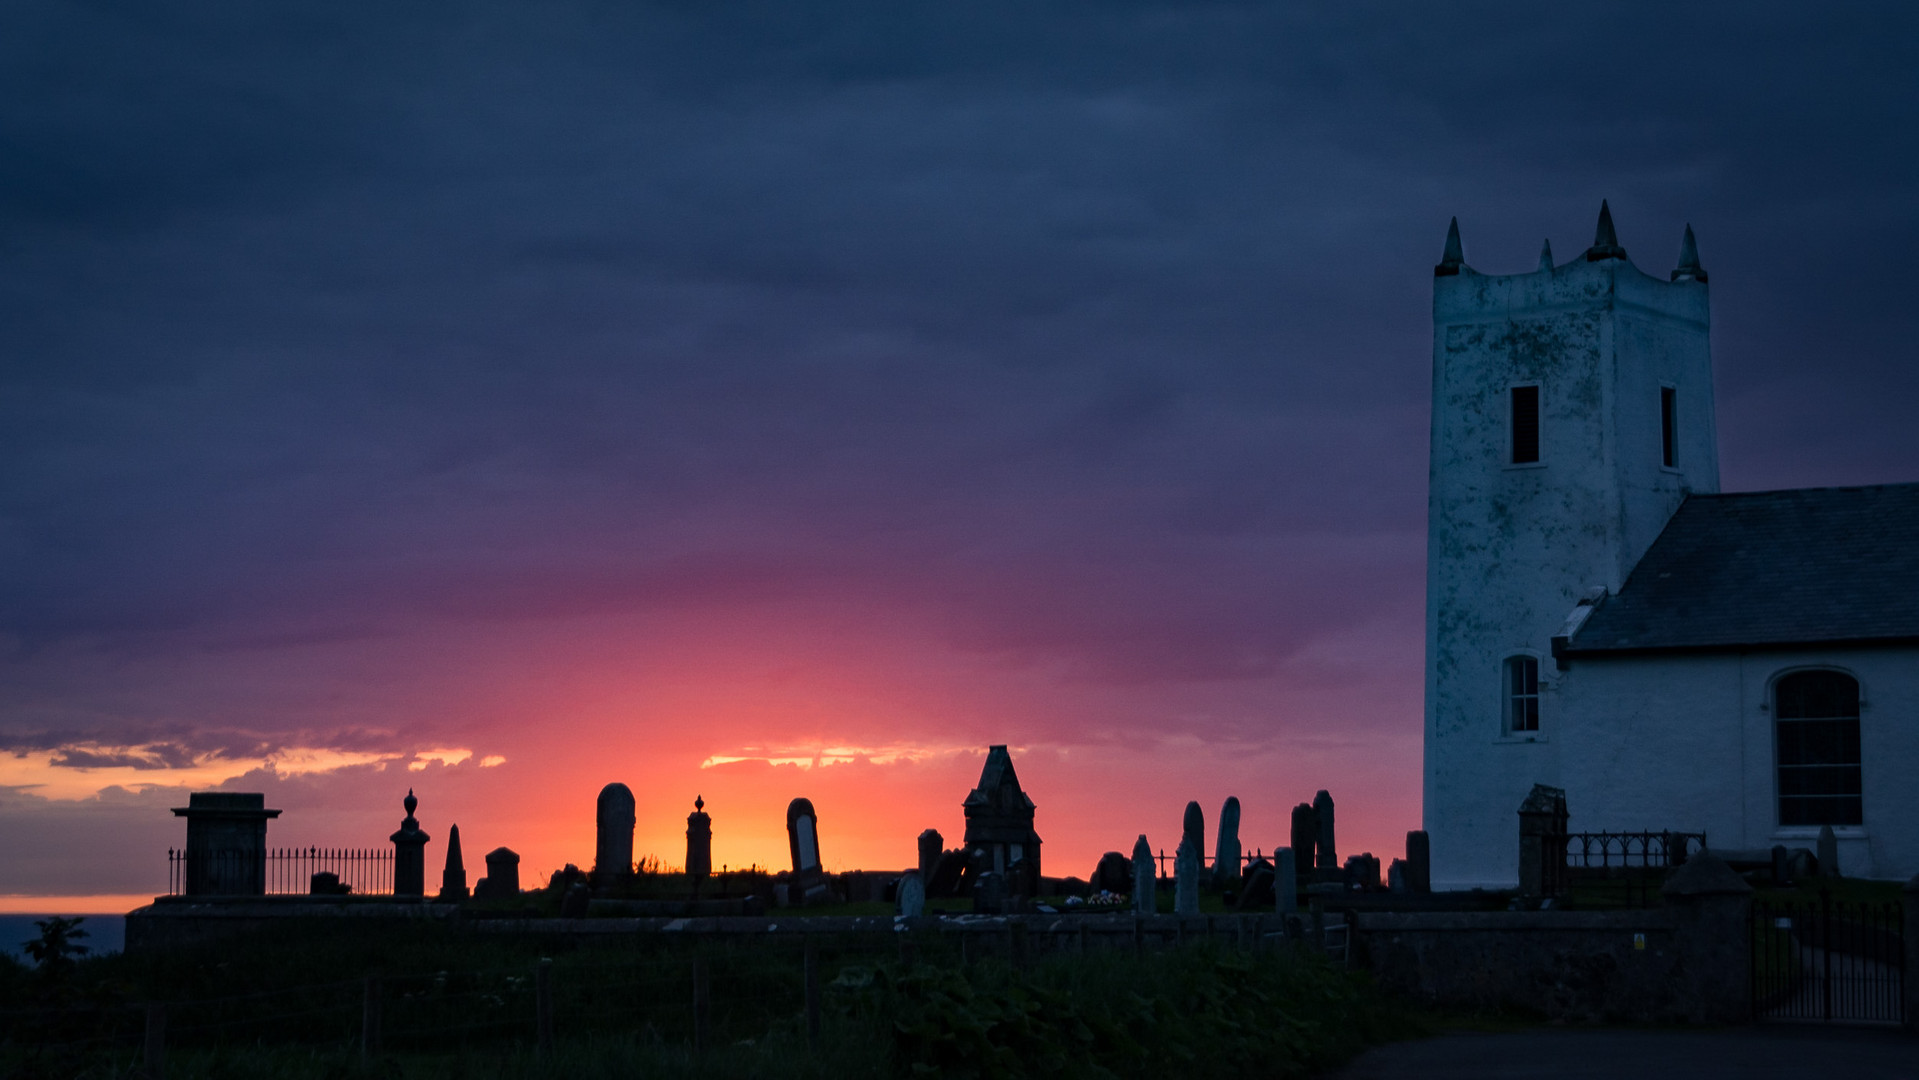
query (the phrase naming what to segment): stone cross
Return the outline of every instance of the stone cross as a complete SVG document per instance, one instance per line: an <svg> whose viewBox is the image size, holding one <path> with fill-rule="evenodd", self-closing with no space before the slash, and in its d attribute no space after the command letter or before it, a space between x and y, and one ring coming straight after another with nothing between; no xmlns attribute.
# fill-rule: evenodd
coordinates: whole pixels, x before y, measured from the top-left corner
<svg viewBox="0 0 1919 1080"><path fill-rule="evenodd" d="M633 835L636 818L634 795L625 784L616 782L605 785L598 796L596 808L596 855L592 878L596 885L614 885L626 881L633 874Z"/></svg>
<svg viewBox="0 0 1919 1080"><path fill-rule="evenodd" d="M407 812L400 829L389 837L395 848L394 895L398 897L424 897L424 848L430 837L420 829L414 814L418 801L410 788L402 804Z"/></svg>
<svg viewBox="0 0 1919 1080"><path fill-rule="evenodd" d="M1236 796L1226 798L1221 814L1216 839L1214 870L1215 883L1221 887L1236 887L1240 879L1242 854L1239 833L1241 810L1239 801Z"/></svg>
<svg viewBox="0 0 1919 1080"><path fill-rule="evenodd" d="M442 887L437 898L442 901L457 901L466 899L469 894L463 863L459 829L456 823L450 827L446 862L443 872Z"/></svg>
<svg viewBox="0 0 1919 1080"><path fill-rule="evenodd" d="M1189 836L1181 839L1175 862L1175 913L1182 916L1197 915L1199 910L1198 880L1201 872L1199 851Z"/></svg>
<svg viewBox="0 0 1919 1080"><path fill-rule="evenodd" d="M1291 849L1298 861L1301 872L1311 872L1315 863L1314 854L1318 833L1318 829L1314 816L1313 807L1306 802L1295 806L1291 815Z"/></svg>
<svg viewBox="0 0 1919 1080"><path fill-rule="evenodd" d="M1135 914L1152 915L1157 913L1155 864L1152 850L1145 835L1140 834L1132 855L1133 889L1133 902Z"/></svg>
<svg viewBox="0 0 1919 1080"><path fill-rule="evenodd" d="M687 839L687 849L685 872L696 892L701 881L711 875L711 844L712 838L710 816L703 811L703 798L696 795L695 810L688 816L686 833Z"/></svg>
<svg viewBox="0 0 1919 1080"><path fill-rule="evenodd" d="M1340 866L1336 852L1334 814L1334 802L1328 791L1322 789L1315 794L1312 807L1317 829L1316 844L1316 867L1326 870L1339 870Z"/></svg>
<svg viewBox="0 0 1919 1080"><path fill-rule="evenodd" d="M920 871L910 870L905 873L898 883L896 913L899 917L914 918L923 915L925 908L925 894Z"/></svg>
<svg viewBox="0 0 1919 1080"><path fill-rule="evenodd" d="M1417 895L1431 893L1431 861L1429 836L1425 830L1415 830L1407 832L1406 843L1406 890Z"/></svg>
<svg viewBox="0 0 1919 1080"><path fill-rule="evenodd" d="M1276 912L1282 915L1290 914L1297 910L1297 868L1293 848L1281 847L1274 852Z"/></svg>

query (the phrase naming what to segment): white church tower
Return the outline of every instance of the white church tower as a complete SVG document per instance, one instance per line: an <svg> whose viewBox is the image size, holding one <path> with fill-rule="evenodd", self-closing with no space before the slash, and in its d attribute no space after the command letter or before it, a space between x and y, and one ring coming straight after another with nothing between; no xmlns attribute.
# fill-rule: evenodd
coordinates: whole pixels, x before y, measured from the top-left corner
<svg viewBox="0 0 1919 1080"><path fill-rule="evenodd" d="M1466 264L1455 219L1435 279L1427 603L1424 825L1431 838L1434 887L1509 887L1517 881L1517 810L1534 783L1560 784L1552 639L1594 589L1616 591L1689 492L1715 493L1719 485L1708 331L1708 290L1689 226L1671 280L1653 278L1635 267L1617 241L1609 209L1602 203L1594 245L1566 265L1554 266L1548 246L1533 273L1483 275Z"/></svg>

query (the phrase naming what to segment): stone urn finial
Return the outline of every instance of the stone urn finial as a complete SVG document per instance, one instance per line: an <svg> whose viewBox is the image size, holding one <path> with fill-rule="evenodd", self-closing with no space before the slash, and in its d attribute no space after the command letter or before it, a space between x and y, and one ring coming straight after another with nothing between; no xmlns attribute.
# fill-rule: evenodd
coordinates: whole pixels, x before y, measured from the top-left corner
<svg viewBox="0 0 1919 1080"><path fill-rule="evenodd" d="M696 811L703 811L704 802L702 796L696 795L695 806Z"/></svg>
<svg viewBox="0 0 1919 1080"><path fill-rule="evenodd" d="M418 801L410 787L408 793L403 801L403 805L407 815L409 818L413 817L418 804Z"/></svg>

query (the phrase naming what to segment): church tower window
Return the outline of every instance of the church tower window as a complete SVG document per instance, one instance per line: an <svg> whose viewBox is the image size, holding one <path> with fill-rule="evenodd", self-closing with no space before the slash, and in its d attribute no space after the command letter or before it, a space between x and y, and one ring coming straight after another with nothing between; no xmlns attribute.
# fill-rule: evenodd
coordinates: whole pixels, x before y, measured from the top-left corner
<svg viewBox="0 0 1919 1080"><path fill-rule="evenodd" d="M1540 440L1539 391L1538 385L1515 386L1510 389L1511 412L1510 419L1511 445L1511 464L1537 463L1539 459Z"/></svg>
<svg viewBox="0 0 1919 1080"><path fill-rule="evenodd" d="M1676 387L1661 387L1660 392L1661 403L1662 465L1667 468L1676 468L1676 411Z"/></svg>
<svg viewBox="0 0 1919 1080"><path fill-rule="evenodd" d="M1779 823L1783 826L1806 825L1858 825L1863 823L1858 681L1834 671L1806 671L1779 678L1774 689L1778 777Z"/></svg>
<svg viewBox="0 0 1919 1080"><path fill-rule="evenodd" d="M1505 660L1506 707L1506 734L1521 734L1539 731L1539 701L1538 660L1532 656L1518 655Z"/></svg>

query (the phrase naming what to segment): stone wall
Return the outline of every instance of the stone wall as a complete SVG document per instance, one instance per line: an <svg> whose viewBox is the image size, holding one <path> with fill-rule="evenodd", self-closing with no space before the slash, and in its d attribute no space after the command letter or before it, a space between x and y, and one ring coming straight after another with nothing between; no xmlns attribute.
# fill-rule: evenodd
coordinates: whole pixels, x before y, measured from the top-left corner
<svg viewBox="0 0 1919 1080"><path fill-rule="evenodd" d="M1747 1022L1750 1015L1749 897L1718 896L1647 910L1580 912L1372 912L1354 915L1356 960L1371 969L1382 986L1418 1001L1448 1009L1508 1009L1576 1023L1623 1022L1722 1024Z"/></svg>

